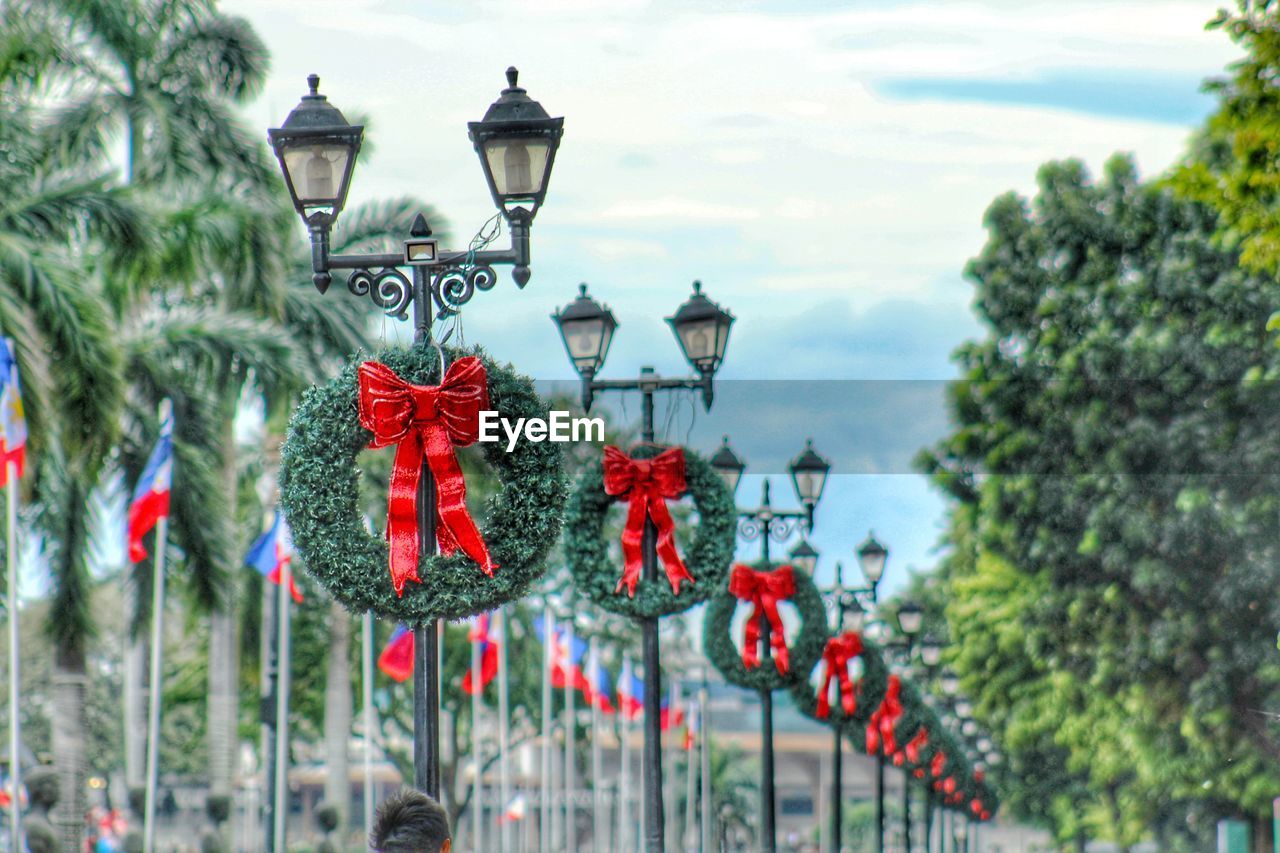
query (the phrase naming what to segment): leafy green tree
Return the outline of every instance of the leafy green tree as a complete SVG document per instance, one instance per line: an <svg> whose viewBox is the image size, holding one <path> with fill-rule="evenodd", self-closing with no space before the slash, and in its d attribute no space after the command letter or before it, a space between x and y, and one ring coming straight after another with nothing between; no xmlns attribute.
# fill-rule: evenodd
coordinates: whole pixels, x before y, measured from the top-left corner
<svg viewBox="0 0 1280 853"><path fill-rule="evenodd" d="M1207 27L1223 30L1246 54L1229 67L1229 77L1212 80L1205 87L1219 98L1219 105L1195 136L1188 158L1170 177L1177 191L1216 210L1220 218L1215 240L1226 249L1239 252L1242 265L1251 270L1274 273L1280 270L1280 157L1280 92L1273 81L1280 66L1280 7L1272 0L1235 0L1236 12L1221 9Z"/></svg>
<svg viewBox="0 0 1280 853"><path fill-rule="evenodd" d="M957 351L964 378L950 389L955 431L921 463L954 498L950 619L960 651L957 661L985 719L1005 726L1000 739L1015 755L1025 742L1046 759L1064 756L1052 773L1070 782L1043 807L1064 841L1077 827L1065 817L1079 812L1078 791L1088 790L1083 830L1129 845L1194 802L1207 818L1230 813L1262 820L1280 776L1280 735L1267 711L1276 707L1280 674L1272 647L1279 616L1272 591L1280 575L1273 553L1277 528L1276 360L1262 324L1280 294L1274 280L1242 271L1237 252L1220 246L1215 212L1138 179L1131 161L1116 157L1096 184L1076 161L1043 166L1034 201L1003 195L987 210L988 243L968 268L987 335ZM1036 727L1037 713L1054 722Z"/></svg>

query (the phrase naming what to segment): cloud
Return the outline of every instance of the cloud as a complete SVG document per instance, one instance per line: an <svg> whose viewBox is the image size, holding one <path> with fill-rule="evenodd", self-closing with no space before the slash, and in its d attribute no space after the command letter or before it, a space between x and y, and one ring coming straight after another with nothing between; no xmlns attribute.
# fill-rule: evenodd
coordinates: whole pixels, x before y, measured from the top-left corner
<svg viewBox="0 0 1280 853"><path fill-rule="evenodd" d="M1006 105L1032 105L1102 116L1132 118L1178 125L1187 125L1203 119L1212 108L1215 99L1199 91L1202 79L1197 75L1171 75L1129 71L1101 71L1097 69L1066 69L1039 75L1031 79L948 79L932 77L912 77L881 80L873 84L876 91L888 97L916 101L936 100L972 102Z"/></svg>

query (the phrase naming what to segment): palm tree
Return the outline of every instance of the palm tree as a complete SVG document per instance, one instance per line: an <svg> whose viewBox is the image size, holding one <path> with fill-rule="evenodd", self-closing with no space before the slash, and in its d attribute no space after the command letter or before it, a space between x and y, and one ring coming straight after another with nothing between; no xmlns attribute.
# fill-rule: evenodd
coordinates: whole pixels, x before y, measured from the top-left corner
<svg viewBox="0 0 1280 853"><path fill-rule="evenodd" d="M217 12L214 0L53 0L68 21L77 77L67 82L69 98L48 126L48 140L83 157L104 159L113 140L125 136L124 180L156 186L194 179L202 184L214 175L263 185L271 169L259 148L236 120L231 106L252 96L264 82L269 62L266 47L246 20Z"/></svg>
<svg viewBox="0 0 1280 853"><path fill-rule="evenodd" d="M63 0L57 4L70 23L79 82L69 83L69 102L55 114L45 133L54 148L89 160L104 157L113 138L125 136L124 180L151 188L193 181L200 185L262 187L269 179L269 162L231 114L231 105L250 96L264 81L268 61L266 48L245 20L220 14L207 0ZM212 581L228 571L233 546L204 548L205 559L195 561L204 593L198 597L211 611L209 756L212 793L227 794L230 789L235 719L234 596L217 596ZM126 709L139 710L142 642L135 626ZM126 720L126 748L132 784L139 782L140 719ZM234 469L224 464L220 500L234 502ZM135 613L143 616L145 596L138 595L140 575L135 575ZM117 311L135 300L119 300L130 288L116 287ZM226 429L220 435L223 457L230 457ZM150 255L152 261L172 261L172 252ZM173 212L168 225L182 222L181 212ZM130 275L121 280L134 283L148 278ZM235 414L222 413L221 420L230 424ZM214 529L232 530L219 523Z"/></svg>
<svg viewBox="0 0 1280 853"><path fill-rule="evenodd" d="M7 190L0 204L0 327L15 341L30 429L29 456L33 469L24 486L34 520L45 535L47 558L53 570L53 592L47 628L54 645L54 751L64 792L57 814L65 847L78 844L83 811L85 651L92 627L88 604L86 483L95 481L118 434L118 414L124 398L119 349L111 333L99 279L85 261L106 242L135 251L143 240L137 212L119 192L110 189L104 169L81 169L36 142L34 102L56 62L65 54L65 46L42 9L11 4L0 8L0 145L8 156L0 159L0 182Z"/></svg>
<svg viewBox="0 0 1280 853"><path fill-rule="evenodd" d="M70 53L79 73L44 134L53 149L87 161L105 156L114 135L125 139L124 178L141 196L164 238L128 259L115 258L105 285L131 381L122 463L131 476L149 444L155 400L164 395L174 399L179 420L177 444L184 485L174 493L173 537L182 550L195 599L210 611L209 758L211 793L229 794L236 734L237 684L234 584L223 583L241 549L229 521L236 513L237 475L234 435L236 407L247 390L264 394L272 410L280 412L304 385L325 375L339 359L366 342L370 305L337 298L323 300L305 283L310 275L286 275L278 247L290 240L294 223L279 179L262 144L241 128L230 108L259 88L266 69L266 50L246 22L220 14L208 0L61 0L56 4L71 21ZM402 229L414 212L406 201L349 213L337 235L349 245L368 244ZM138 618L146 617L148 570L135 575Z"/></svg>

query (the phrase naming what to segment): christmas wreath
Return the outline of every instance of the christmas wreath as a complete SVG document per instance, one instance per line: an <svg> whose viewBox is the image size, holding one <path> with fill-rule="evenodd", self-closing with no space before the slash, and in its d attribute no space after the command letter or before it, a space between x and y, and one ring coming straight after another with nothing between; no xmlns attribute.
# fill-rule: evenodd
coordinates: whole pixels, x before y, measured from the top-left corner
<svg viewBox="0 0 1280 853"><path fill-rule="evenodd" d="M665 448L644 445L633 449L630 456L615 448L607 448L600 463L586 467L565 512L565 553L577 588L605 610L632 618L654 618L681 612L707 599L723 585L735 550L736 510L730 493L712 467L696 453L680 447ZM675 540L674 520L666 503L687 492L691 497L699 519L689 546L680 555ZM647 517L658 527L659 576L651 582L640 578L639 540ZM609 508L620 501L628 510L622 540L623 568L610 553L610 543L602 533Z"/></svg>
<svg viewBox="0 0 1280 853"><path fill-rule="evenodd" d="M728 585L720 588L710 599L704 619L704 651L717 669L730 683L757 690L777 690L805 680L822 654L827 638L826 612L818 589L806 573L789 565L768 569L735 564ZM799 629L789 643L778 604L792 604L801 616ZM743 646L740 650L731 634L732 621L740 603L751 608L745 625ZM761 616L769 620L772 663L762 666L759 650Z"/></svg>
<svg viewBox="0 0 1280 853"><path fill-rule="evenodd" d="M474 522L467 507L465 482L453 449L476 440L479 411L492 409L512 424L519 418L547 418L548 408L528 379L486 357L479 349L443 351L451 363L441 376L444 359L437 350L417 346L380 352L373 359L356 358L335 380L307 392L291 420L282 452L281 501L304 566L351 612L373 611L381 617L412 624L437 618L456 619L483 612L522 595L543 571L543 559L558 535L567 486L557 443L520 441L510 453L501 442L481 443L483 458L496 474L502 488L487 502L483 532ZM359 508L357 455L366 447L395 447L386 539L368 534ZM416 524L418 479L425 460L434 476L439 555L420 555Z"/></svg>
<svg viewBox="0 0 1280 853"><path fill-rule="evenodd" d="M797 681L792 687L793 701L799 711L815 720L850 733L860 733L883 698L888 673L878 646L856 632L847 632L842 635L829 638L814 672L817 682L812 678Z"/></svg>

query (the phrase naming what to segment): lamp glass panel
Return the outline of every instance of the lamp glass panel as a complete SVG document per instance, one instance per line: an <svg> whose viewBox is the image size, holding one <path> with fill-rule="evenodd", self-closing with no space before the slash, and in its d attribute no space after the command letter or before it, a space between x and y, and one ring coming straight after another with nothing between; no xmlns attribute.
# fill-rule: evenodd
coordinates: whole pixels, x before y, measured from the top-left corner
<svg viewBox="0 0 1280 853"><path fill-rule="evenodd" d="M350 146L338 143L324 143L312 145L298 145L284 151L284 163L299 203L319 206L334 204L342 194L342 186L351 152Z"/></svg>
<svg viewBox="0 0 1280 853"><path fill-rule="evenodd" d="M682 323L677 326L676 331L687 359L696 366L712 362L716 359L717 338L717 324L713 318Z"/></svg>
<svg viewBox="0 0 1280 853"><path fill-rule="evenodd" d="M864 610L859 607L857 608L846 608L843 615L843 623L841 627L843 631L851 631L859 633L863 631L866 615Z"/></svg>
<svg viewBox="0 0 1280 853"><path fill-rule="evenodd" d="M724 466L726 467L716 467L715 471L725 484L731 494L735 493L742 474L742 468Z"/></svg>
<svg viewBox="0 0 1280 853"><path fill-rule="evenodd" d="M822 494L825 483L826 471L814 469L797 469L792 472L793 482L797 495L802 503L817 503Z"/></svg>
<svg viewBox="0 0 1280 853"><path fill-rule="evenodd" d="M542 192L545 175L551 147L546 140L536 137L495 138L485 143L484 149L488 167L497 193L505 198L531 198Z"/></svg>
<svg viewBox="0 0 1280 853"><path fill-rule="evenodd" d="M916 610L903 610L898 614L899 626L905 634L912 635L918 633L922 626L923 618L923 612Z"/></svg>
<svg viewBox="0 0 1280 853"><path fill-rule="evenodd" d="M936 666L941 661L942 651L941 647L936 645L925 645L921 647L921 659L924 664L931 667Z"/></svg>
<svg viewBox="0 0 1280 853"><path fill-rule="evenodd" d="M887 553L882 550L873 550L866 553L859 553L858 557L860 567L868 582L874 585L878 583L883 575L887 560Z"/></svg>
<svg viewBox="0 0 1280 853"><path fill-rule="evenodd" d="M560 326L565 343L576 369L594 371L599 367L608 348L612 332L602 318L588 318L590 319L561 321Z"/></svg>

